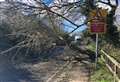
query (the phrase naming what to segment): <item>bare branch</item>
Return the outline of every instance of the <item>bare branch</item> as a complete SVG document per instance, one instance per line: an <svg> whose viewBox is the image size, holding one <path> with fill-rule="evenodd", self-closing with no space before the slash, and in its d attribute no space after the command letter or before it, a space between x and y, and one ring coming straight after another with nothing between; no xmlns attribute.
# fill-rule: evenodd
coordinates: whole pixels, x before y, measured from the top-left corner
<svg viewBox="0 0 120 82"><path fill-rule="evenodd" d="M105 4L111 7L115 7L115 6L108 2L106 2L99 0L98 2Z"/></svg>
<svg viewBox="0 0 120 82"><path fill-rule="evenodd" d="M80 25L76 27L78 28L76 28L69 33L70 35L72 33L82 26L88 23L86 22Z"/></svg>
<svg viewBox="0 0 120 82"><path fill-rule="evenodd" d="M118 7L119 3L118 0L116 0L116 4Z"/></svg>
<svg viewBox="0 0 120 82"><path fill-rule="evenodd" d="M0 52L1 56L2 55L4 54L17 48L20 47L21 44L25 43L25 41L23 41L10 48L4 51Z"/></svg>

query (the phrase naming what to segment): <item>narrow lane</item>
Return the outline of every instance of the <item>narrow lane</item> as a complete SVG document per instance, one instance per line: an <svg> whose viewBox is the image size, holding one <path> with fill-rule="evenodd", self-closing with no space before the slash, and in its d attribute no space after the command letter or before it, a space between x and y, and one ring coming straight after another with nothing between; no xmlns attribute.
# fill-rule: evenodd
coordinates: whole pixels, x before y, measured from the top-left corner
<svg viewBox="0 0 120 82"><path fill-rule="evenodd" d="M16 69L14 65L13 66L10 60L10 57L8 56L13 55L11 53L7 53L7 54L0 55L0 82L35 82L37 81L32 81L30 77L31 73L30 75L30 71L29 73L26 69ZM11 47L10 43L6 40L2 39L0 39L0 51L2 51L7 49Z"/></svg>
<svg viewBox="0 0 120 82"><path fill-rule="evenodd" d="M3 55L0 55L0 82L46 82L47 79L58 70L59 70L59 68L67 61L64 61L60 59L59 59L61 55L62 58L66 56L66 55L70 56L70 54L74 53L68 49L68 51L65 51L69 54L64 54L64 56L62 53L64 49L64 47L56 47L55 49L51 50L50 54L46 55L45 58L49 57L48 61L41 61L37 63L33 64L29 64L21 65L21 67L17 67L17 69L11 62L9 56L11 54L11 55L13 54L9 53ZM88 77L89 73L89 70L85 68L87 66L84 66L89 64L86 64L82 63L87 61L88 60L84 61L82 61L80 58L80 61L79 61L74 58L68 66L67 65L63 71L62 69L62 71L56 78L56 76L49 82L88 82L89 76ZM6 49L10 47L9 42L5 40L0 40L0 49L1 51ZM77 63L73 62L76 61ZM84 60L84 58L82 59ZM66 81L65 79L66 77ZM69 50L69 53L68 52Z"/></svg>

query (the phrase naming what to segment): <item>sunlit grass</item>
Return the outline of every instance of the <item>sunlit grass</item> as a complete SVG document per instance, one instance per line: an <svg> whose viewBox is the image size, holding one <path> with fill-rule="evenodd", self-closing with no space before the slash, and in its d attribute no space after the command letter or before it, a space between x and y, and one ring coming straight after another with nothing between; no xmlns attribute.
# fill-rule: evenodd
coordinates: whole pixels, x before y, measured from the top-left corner
<svg viewBox="0 0 120 82"><path fill-rule="evenodd" d="M113 82L113 80L114 80L112 75L108 69L105 65L103 61L100 59L99 60L97 66L97 68L94 72L91 77L92 82Z"/></svg>
<svg viewBox="0 0 120 82"><path fill-rule="evenodd" d="M100 59L102 58L99 58L97 66L97 69L95 70L93 70L93 74L91 76L91 82L113 82L113 78L112 73L111 74L109 70L105 65L105 63ZM120 53L120 51L118 51L118 50L114 48L114 50L112 47L112 49L107 51L108 52L109 51L110 55L112 56L113 54L114 57L118 57L118 53ZM87 49L88 49L95 52L95 43L90 43L92 44L87 45ZM104 48L100 47L103 49L105 49L105 48ZM108 49L107 47L106 50L107 49ZM100 50L100 49L99 48L99 50ZM120 57L119 56L119 58L120 58ZM93 68L94 68L94 67L93 66Z"/></svg>
<svg viewBox="0 0 120 82"><path fill-rule="evenodd" d="M119 62L120 62L120 48L116 47L112 46L114 45L107 44L105 45L104 45L102 49L109 55L111 56Z"/></svg>

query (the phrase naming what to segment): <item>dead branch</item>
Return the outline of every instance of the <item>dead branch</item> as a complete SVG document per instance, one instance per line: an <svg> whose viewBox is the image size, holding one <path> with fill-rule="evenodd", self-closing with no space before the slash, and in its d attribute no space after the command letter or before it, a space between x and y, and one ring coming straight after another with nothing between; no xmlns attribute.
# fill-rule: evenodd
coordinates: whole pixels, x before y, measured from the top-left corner
<svg viewBox="0 0 120 82"><path fill-rule="evenodd" d="M11 51L19 47L20 47L20 45L25 43L25 41L23 41L10 48L1 52L0 53L2 55L9 52L10 51Z"/></svg>

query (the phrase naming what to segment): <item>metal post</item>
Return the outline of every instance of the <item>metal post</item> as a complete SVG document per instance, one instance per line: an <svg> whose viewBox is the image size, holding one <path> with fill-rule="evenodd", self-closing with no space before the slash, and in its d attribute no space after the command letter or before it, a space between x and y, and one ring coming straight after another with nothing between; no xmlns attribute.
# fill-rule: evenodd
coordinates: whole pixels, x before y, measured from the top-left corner
<svg viewBox="0 0 120 82"><path fill-rule="evenodd" d="M97 68L98 55L98 35L100 34L96 33L96 49L95 62L95 68Z"/></svg>

